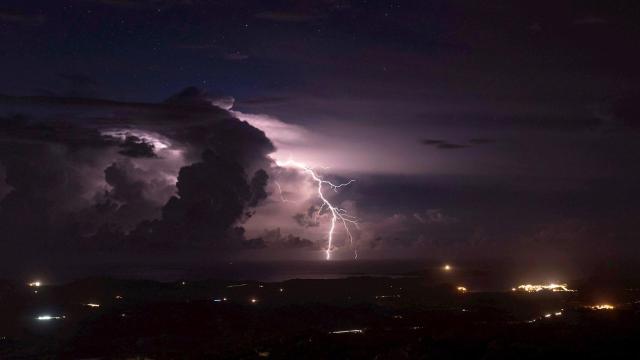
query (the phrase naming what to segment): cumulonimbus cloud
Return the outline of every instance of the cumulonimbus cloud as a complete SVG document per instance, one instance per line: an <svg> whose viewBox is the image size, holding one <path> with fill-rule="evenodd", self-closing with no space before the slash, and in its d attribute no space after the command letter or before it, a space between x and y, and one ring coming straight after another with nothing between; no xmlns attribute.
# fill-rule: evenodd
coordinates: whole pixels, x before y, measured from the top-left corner
<svg viewBox="0 0 640 360"><path fill-rule="evenodd" d="M234 247L230 241L238 231L234 230L267 196L268 174L260 168L268 168L272 161L268 156L276 149L264 133L223 109L205 92L189 87L160 104L128 103L91 99L1 96L0 103L3 115L0 121L0 160L4 173L6 194L0 202L0 228L8 235L4 245L19 246L33 246L32 239L46 238L44 246L61 246L62 242L82 241L90 244L93 235L122 240L126 246L143 247L155 244L174 247L182 244L207 243L216 247Z"/></svg>

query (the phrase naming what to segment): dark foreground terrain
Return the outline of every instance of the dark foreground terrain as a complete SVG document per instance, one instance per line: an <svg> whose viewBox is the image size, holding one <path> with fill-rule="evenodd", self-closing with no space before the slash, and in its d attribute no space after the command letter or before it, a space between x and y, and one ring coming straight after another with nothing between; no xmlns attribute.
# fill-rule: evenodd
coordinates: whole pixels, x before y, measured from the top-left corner
<svg viewBox="0 0 640 360"><path fill-rule="evenodd" d="M30 286L13 282L0 282L0 359L126 359L130 358L169 359L248 359L259 358L282 359L412 359L473 358L492 359L567 358L583 359L640 358L640 290L622 285L594 287L587 282L575 283L575 292L524 292L507 290L500 292L459 291L456 284L429 285L423 276L396 278L364 277L330 280L294 280L276 283L211 281L169 283L92 278L61 285ZM598 310L590 307L604 300L616 308Z"/></svg>

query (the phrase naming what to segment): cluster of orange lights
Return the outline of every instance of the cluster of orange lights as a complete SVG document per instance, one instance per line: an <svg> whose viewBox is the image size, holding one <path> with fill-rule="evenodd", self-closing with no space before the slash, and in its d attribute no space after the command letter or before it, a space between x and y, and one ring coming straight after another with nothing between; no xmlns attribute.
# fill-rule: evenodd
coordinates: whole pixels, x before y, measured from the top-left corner
<svg viewBox="0 0 640 360"><path fill-rule="evenodd" d="M528 284L520 285L516 288L512 288L512 291L537 292L543 291L562 292L572 292L576 290L569 289L567 284L559 284L551 283L546 285L538 285Z"/></svg>
<svg viewBox="0 0 640 360"><path fill-rule="evenodd" d="M611 310L615 309L615 306L608 304L599 304L597 305L589 306L590 309L595 310Z"/></svg>

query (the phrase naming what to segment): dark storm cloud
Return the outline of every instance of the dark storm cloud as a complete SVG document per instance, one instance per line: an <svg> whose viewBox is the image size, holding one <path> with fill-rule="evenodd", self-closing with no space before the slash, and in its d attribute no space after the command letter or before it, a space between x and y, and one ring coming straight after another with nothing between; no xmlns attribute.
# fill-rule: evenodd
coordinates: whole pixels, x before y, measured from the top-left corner
<svg viewBox="0 0 640 360"><path fill-rule="evenodd" d="M267 247L273 248L296 249L319 249L320 247L317 243L306 238L290 234L283 235L280 228L269 230L265 230L261 237L250 240L245 246L256 248Z"/></svg>
<svg viewBox="0 0 640 360"><path fill-rule="evenodd" d="M159 203L152 195L150 190L154 187L163 186L168 194L172 193L172 187L168 184L154 184L151 176L145 171L137 167L129 160L125 159L111 164L104 171L104 179L111 189L105 191L103 195L97 197L95 206L84 211L85 220L95 219L94 230L97 226L104 227L111 227L120 231L128 231L134 228L143 220L158 217L160 213Z"/></svg>
<svg viewBox="0 0 640 360"><path fill-rule="evenodd" d="M240 246L243 230L237 225L251 215L251 209L266 199L269 175L259 167L269 166L271 160L265 156L275 149L262 131L236 119L229 113L213 105L215 99L197 88L188 88L159 105L114 102L94 99L27 97L2 97L3 112L23 111L32 114L28 117L16 116L0 118L0 156L9 192L0 202L0 228L13 236L4 244L16 247L61 246L70 243L110 248L147 248L151 246L188 249L192 244L229 249ZM182 166L177 175L177 182L172 184L167 171L176 166ZM64 114L66 122L48 120L58 112ZM46 233L46 244L34 244L28 239L40 238ZM109 244L103 244L110 237L115 240ZM163 145L158 149L154 142Z"/></svg>
<svg viewBox="0 0 640 360"><path fill-rule="evenodd" d="M325 212L318 214L319 207L313 205L308 208L306 212L302 213L298 213L293 216L294 221L300 226L305 228L312 227L316 227L320 225L318 217Z"/></svg>
<svg viewBox="0 0 640 360"><path fill-rule="evenodd" d="M139 202L143 197L143 192L145 188L145 184L141 181L137 180L131 176L131 172L134 170L134 166L129 162L123 162L119 163L114 163L105 169L105 180L112 188L108 195L112 200L119 201L126 203Z"/></svg>
<svg viewBox="0 0 640 360"><path fill-rule="evenodd" d="M0 229L5 235L3 245L40 246L53 246L61 239L67 240L73 230L73 219L69 214L91 204L81 196L89 187L85 180L83 168L93 162L84 156L97 150L95 146L83 151L76 141L68 146L59 142L45 142L40 139L28 140L22 138L15 141L0 141L0 159L5 169L5 182L12 190L0 200Z"/></svg>
<svg viewBox="0 0 640 360"><path fill-rule="evenodd" d="M309 248L313 248L317 247L317 244L309 239L303 238L289 234L281 240L282 246L286 248L294 249Z"/></svg>
<svg viewBox="0 0 640 360"><path fill-rule="evenodd" d="M219 147L230 156L239 157L242 164L248 166L257 159L254 154L263 154L257 158L262 158L267 154L274 151L273 145L261 131L244 122L239 121L227 111L215 105L229 102L225 98L215 97L200 89L193 87L189 87L166 99L162 104L123 102L89 98L30 96L20 97L0 95L0 103L13 113L32 108L45 108L58 116L66 118L66 122L82 123L86 122L102 128L117 127L124 128L123 133L127 133L127 128L138 127L149 130L154 130L178 142L187 144L187 150L197 159L208 146ZM89 119L83 118L74 118L73 110L92 110L97 113ZM75 133L67 134L60 132L59 136L75 137ZM97 129L93 128L89 132L99 135ZM70 108L68 113L63 109ZM107 136L103 138L112 139Z"/></svg>
<svg viewBox="0 0 640 360"><path fill-rule="evenodd" d="M133 242L158 243L165 245L196 243L207 243L218 248L233 248L228 232L236 222L242 219L249 203L259 195L252 194L252 189L244 170L237 159L226 157L224 153L207 149L202 155L201 161L184 167L180 170L177 185L177 194L170 199L162 209L162 216L160 220L141 224L132 234ZM265 174L262 170L258 184L266 185ZM265 191L258 185L257 191Z"/></svg>
<svg viewBox="0 0 640 360"><path fill-rule="evenodd" d="M266 191L266 187L268 183L269 176L265 170L261 169L256 171L251 180L249 184L251 195L250 201L248 203L249 207L254 207L264 200L268 197L268 193Z"/></svg>
<svg viewBox="0 0 640 360"><path fill-rule="evenodd" d="M126 137L124 141L118 146L122 149L119 152L120 154L136 158L137 157L141 157L152 158L157 156L154 151L154 145L145 140L135 136L131 135Z"/></svg>

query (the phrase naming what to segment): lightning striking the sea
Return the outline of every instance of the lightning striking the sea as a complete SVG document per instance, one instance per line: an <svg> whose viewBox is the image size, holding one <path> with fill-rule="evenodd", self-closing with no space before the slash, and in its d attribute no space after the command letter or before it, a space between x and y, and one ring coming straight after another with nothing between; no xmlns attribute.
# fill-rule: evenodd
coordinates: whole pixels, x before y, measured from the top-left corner
<svg viewBox="0 0 640 360"><path fill-rule="evenodd" d="M327 209L331 215L330 225L327 236L328 242L326 253L326 259L330 261L333 247L333 239L336 226L336 223L341 222L344 228L350 243L354 251L354 258L358 258L357 250L353 242L353 237L349 228L349 224L358 227L358 219L348 214L346 210L335 206L329 201L323 192L323 185L327 186L332 190L336 192L341 188L349 185L356 181L352 179L344 183L336 184L324 179L317 174L313 168L304 164L290 159L284 162L275 161L279 167L294 168L301 170L310 176L317 186L317 194L322 203L316 214L317 219L320 215L322 210Z"/></svg>

